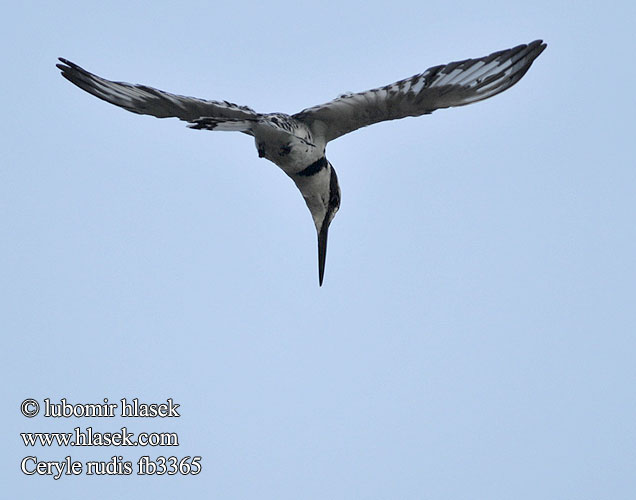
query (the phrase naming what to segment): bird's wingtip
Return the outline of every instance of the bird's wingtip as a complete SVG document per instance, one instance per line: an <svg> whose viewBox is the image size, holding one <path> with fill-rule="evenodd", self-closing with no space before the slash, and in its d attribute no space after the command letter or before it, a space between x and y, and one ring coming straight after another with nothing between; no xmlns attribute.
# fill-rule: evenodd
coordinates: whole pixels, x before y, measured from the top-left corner
<svg viewBox="0 0 636 500"><path fill-rule="evenodd" d="M84 72L86 71L78 65L67 59L62 57L58 57L58 60L63 64L57 63L55 66L64 71L76 70Z"/></svg>
<svg viewBox="0 0 636 500"><path fill-rule="evenodd" d="M531 42L528 45L529 48L535 49L538 51L537 56L537 58L539 54L544 51L547 46L547 42L546 44L542 39L538 39Z"/></svg>
<svg viewBox="0 0 636 500"><path fill-rule="evenodd" d="M70 61L64 58L60 57L58 57L58 61L61 61L58 63L56 63L56 66L63 74L73 69L76 65Z"/></svg>

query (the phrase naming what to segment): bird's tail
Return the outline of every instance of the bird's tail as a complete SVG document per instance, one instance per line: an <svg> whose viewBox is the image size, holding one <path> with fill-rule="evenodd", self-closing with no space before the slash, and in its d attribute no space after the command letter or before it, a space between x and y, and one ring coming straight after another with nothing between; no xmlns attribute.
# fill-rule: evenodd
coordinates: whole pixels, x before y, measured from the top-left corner
<svg viewBox="0 0 636 500"><path fill-rule="evenodd" d="M256 119L238 119L214 117L202 117L194 120L187 126L192 129L205 130L230 131L235 131L244 132L250 134L257 121Z"/></svg>

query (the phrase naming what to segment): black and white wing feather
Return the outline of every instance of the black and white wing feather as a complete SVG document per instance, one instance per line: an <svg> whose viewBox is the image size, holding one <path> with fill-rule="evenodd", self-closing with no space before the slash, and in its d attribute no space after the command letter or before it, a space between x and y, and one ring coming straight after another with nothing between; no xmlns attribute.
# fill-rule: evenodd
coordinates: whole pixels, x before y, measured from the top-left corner
<svg viewBox="0 0 636 500"><path fill-rule="evenodd" d="M364 92L344 95L330 102L309 108L292 116L307 124L316 135L321 135L329 141L355 130L378 122L428 114L437 109L470 104L493 96L509 88L522 78L533 62L547 46L541 40L535 41L509 49L492 53L488 56L476 59L469 59L429 68L425 72L389 85Z"/></svg>
<svg viewBox="0 0 636 500"><path fill-rule="evenodd" d="M248 122L257 120L260 115L247 106L241 106L225 101L213 101L172 94L151 87L107 80L89 72L74 63L63 58L59 58L62 64L56 64L66 79L87 92L103 100L137 114L151 115L160 118L175 117L191 123L196 127L199 119L203 118L213 121L235 123L242 120Z"/></svg>

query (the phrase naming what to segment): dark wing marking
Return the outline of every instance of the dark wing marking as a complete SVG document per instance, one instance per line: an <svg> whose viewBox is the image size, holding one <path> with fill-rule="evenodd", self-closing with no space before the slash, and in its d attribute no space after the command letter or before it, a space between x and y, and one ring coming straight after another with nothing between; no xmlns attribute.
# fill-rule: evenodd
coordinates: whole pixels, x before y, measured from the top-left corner
<svg viewBox="0 0 636 500"><path fill-rule="evenodd" d="M58 58L63 63L56 66L62 71L62 76L83 90L103 100L132 112L139 114L151 115L160 118L174 117L193 123L202 118L221 121L247 120L252 121L258 118L259 114L247 106L241 106L225 101L212 101L172 94L143 85L134 85L122 82L115 82L100 77L63 58Z"/></svg>
<svg viewBox="0 0 636 500"><path fill-rule="evenodd" d="M315 134L322 134L329 141L354 130L382 121L429 114L437 109L465 105L491 97L509 88L522 78L533 62L547 46L541 40L537 40L525 45L521 45L507 50L499 51L478 59L469 59L427 69L425 72L389 85L364 92L344 95L330 102L309 108L292 116L309 125Z"/></svg>

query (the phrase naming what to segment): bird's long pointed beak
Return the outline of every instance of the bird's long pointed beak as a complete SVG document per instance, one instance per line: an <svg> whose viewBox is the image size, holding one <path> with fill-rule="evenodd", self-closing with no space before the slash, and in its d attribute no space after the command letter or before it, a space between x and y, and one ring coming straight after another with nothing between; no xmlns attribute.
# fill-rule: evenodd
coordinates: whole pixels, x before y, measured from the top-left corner
<svg viewBox="0 0 636 500"><path fill-rule="evenodd" d="M322 286L324 274L325 265L326 261L327 241L329 224L323 224L322 228L318 233L318 254L319 276L319 286Z"/></svg>

